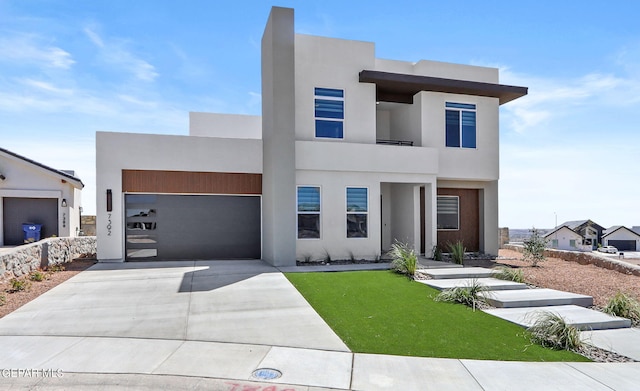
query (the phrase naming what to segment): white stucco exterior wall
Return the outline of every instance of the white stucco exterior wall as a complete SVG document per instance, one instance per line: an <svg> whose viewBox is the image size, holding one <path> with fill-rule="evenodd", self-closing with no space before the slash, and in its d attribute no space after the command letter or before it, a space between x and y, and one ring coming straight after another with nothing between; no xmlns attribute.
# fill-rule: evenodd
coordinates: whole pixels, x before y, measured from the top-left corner
<svg viewBox="0 0 640 391"><path fill-rule="evenodd" d="M77 236L80 223L81 189L74 186L68 178L13 156L1 155L0 160L0 172L7 178L0 182L0 222L3 222L4 215L2 198L6 197L25 198L53 198L57 200L58 210L58 236L63 237ZM0 223L0 245L4 245L4 239L3 224ZM67 206L62 206L62 199L66 200Z"/></svg>
<svg viewBox="0 0 640 391"><path fill-rule="evenodd" d="M582 250L582 238L579 234L572 230L567 227L563 227L549 234L544 237L548 240L547 246L550 248L571 251L575 251ZM574 241L574 246L571 245L571 241Z"/></svg>
<svg viewBox="0 0 640 391"><path fill-rule="evenodd" d="M340 89L344 89L344 139L336 140L322 138L317 140L341 143L364 143L375 144L376 132L376 94L375 85L368 83L360 83L358 77L360 70L373 68L375 63L373 43L296 34L295 75L295 109L296 131L295 136L297 140L315 140L315 119L314 92L315 87Z"/></svg>
<svg viewBox="0 0 640 391"><path fill-rule="evenodd" d="M262 120L261 116L249 115L212 113L194 112L189 112L189 136L248 139L262 139Z"/></svg>
<svg viewBox="0 0 640 391"><path fill-rule="evenodd" d="M262 173L262 141L254 139L230 139L207 137L179 136L124 133L96 132L97 210L97 243L98 259L102 261L109 260L122 261L124 257L124 195L122 191L122 169L246 173ZM106 197L107 189L111 189L113 210L109 213L106 209Z"/></svg>

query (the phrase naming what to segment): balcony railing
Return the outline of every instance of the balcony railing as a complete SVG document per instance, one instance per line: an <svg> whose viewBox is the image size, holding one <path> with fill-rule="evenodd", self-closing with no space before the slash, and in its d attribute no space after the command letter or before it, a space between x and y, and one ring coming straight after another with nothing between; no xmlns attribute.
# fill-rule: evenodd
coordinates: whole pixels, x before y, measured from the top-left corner
<svg viewBox="0 0 640 391"><path fill-rule="evenodd" d="M388 145L407 146L413 146L413 141L395 140L380 139L376 139L376 144Z"/></svg>

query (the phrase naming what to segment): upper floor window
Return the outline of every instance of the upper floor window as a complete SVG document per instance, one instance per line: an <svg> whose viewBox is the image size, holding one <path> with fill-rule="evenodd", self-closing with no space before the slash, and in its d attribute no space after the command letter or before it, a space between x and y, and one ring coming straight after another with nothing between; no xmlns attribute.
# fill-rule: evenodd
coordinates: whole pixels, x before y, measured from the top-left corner
<svg viewBox="0 0 640 391"><path fill-rule="evenodd" d="M343 139L344 112L344 91L340 89L319 88L315 88L315 137Z"/></svg>
<svg viewBox="0 0 640 391"><path fill-rule="evenodd" d="M347 187L346 192L347 228L347 238L368 238L368 188L351 187Z"/></svg>
<svg viewBox="0 0 640 391"><path fill-rule="evenodd" d="M449 147L476 148L476 105L460 103L446 102L446 146Z"/></svg>
<svg viewBox="0 0 640 391"><path fill-rule="evenodd" d="M320 187L314 186L298 186L297 191L297 221L298 239L320 239Z"/></svg>

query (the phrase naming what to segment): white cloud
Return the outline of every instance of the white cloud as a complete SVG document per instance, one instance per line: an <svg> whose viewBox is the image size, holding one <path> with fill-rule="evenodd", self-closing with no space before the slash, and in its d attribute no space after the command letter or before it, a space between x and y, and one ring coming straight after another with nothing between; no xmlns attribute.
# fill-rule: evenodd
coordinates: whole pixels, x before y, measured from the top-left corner
<svg viewBox="0 0 640 391"><path fill-rule="evenodd" d="M513 72L508 68L500 68L501 80L502 84L525 86L529 88L528 95L503 106L510 130L520 133L535 129L548 122L553 118L562 115L567 107L589 105L601 107L607 105L629 104L630 97L635 101L639 100L634 93L640 86L637 81L618 77L610 74L593 73L570 79L541 78Z"/></svg>
<svg viewBox="0 0 640 391"><path fill-rule="evenodd" d="M159 75L154 66L148 62L140 58L131 52L127 47L128 45L126 41L115 39L103 39L93 28L87 27L83 30L89 39L100 51L101 58L110 66L117 66L122 70L133 75L136 78L141 81L150 82L154 81Z"/></svg>
<svg viewBox="0 0 640 391"><path fill-rule="evenodd" d="M16 35L0 38L0 61L13 61L26 62L50 68L69 69L75 62L70 53L56 46L52 46L44 43L44 39L35 35L23 34L21 35Z"/></svg>
<svg viewBox="0 0 640 391"><path fill-rule="evenodd" d="M37 89L52 93L63 95L69 95L73 94L73 90L65 88L61 88L56 86L51 83L43 81L26 78L19 81L25 85L37 88Z"/></svg>

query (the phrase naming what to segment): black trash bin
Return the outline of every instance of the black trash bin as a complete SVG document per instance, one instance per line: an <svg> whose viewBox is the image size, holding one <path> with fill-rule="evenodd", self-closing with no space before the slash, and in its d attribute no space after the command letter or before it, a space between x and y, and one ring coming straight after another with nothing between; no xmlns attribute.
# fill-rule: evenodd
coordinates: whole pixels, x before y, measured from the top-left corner
<svg viewBox="0 0 640 391"><path fill-rule="evenodd" d="M24 243L30 243L35 242L40 240L42 224L24 223L22 226L24 234Z"/></svg>

